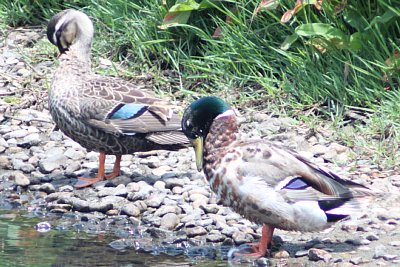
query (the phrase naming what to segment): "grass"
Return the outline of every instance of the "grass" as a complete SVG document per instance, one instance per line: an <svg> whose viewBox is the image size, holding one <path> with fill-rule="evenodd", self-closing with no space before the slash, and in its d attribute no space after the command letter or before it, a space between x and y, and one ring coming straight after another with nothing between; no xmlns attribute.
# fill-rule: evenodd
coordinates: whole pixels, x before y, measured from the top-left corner
<svg viewBox="0 0 400 267"><path fill-rule="evenodd" d="M95 59L102 57L126 65L128 71L122 72L117 65L107 74L133 77L151 72L156 83L157 90L174 97L191 99L206 94L217 94L240 106L252 105L261 109L268 108L269 112L299 117L307 121L307 117L301 115L314 108L319 118L330 121L331 126L337 129L336 136L351 146L370 146L377 140L383 145L376 152L388 159L387 152L394 156L398 153L387 148L398 141L400 127L400 113L398 88L400 64L394 55L400 50L398 39L400 32L399 17L390 17L391 13L400 15L400 0L380 0L366 3L361 0L349 1L344 10L335 15L335 9L340 1L323 1L322 11L317 11L313 5L304 6L288 23L281 23L280 19L284 12L293 7L295 1L281 1L277 10L265 10L253 16L260 0L250 0L227 1L207 9L193 11L187 22L165 29L159 28L168 10L176 1L167 0L165 6L158 0L137 1L109 0L41 1L17 0L0 2L0 30L21 25L45 25L52 15L63 9L73 7L81 10L90 15L95 24L96 30L93 53ZM336 44L340 35L332 37L320 35L298 35L296 41L283 49L282 44L302 26L311 23L320 23L334 27L350 38L355 33L359 33L362 46L356 49L349 46ZM364 108L375 113L368 121L368 125L356 124L355 128L367 136L362 142L357 139L358 132L340 135L346 121L345 114L350 107ZM218 25L221 30L221 38L211 37ZM324 45L325 52L315 44ZM225 22L228 15L233 23Z"/></svg>

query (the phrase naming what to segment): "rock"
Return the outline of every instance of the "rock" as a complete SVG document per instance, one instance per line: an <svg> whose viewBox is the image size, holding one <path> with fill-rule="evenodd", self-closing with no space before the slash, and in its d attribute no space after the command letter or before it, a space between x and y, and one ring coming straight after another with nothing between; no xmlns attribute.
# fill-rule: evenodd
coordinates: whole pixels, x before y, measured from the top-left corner
<svg viewBox="0 0 400 267"><path fill-rule="evenodd" d="M215 204L208 204L204 205L201 205L200 208L204 210L207 213L211 213L216 214L219 210L219 206Z"/></svg>
<svg viewBox="0 0 400 267"><path fill-rule="evenodd" d="M355 257L357 258L353 258L349 260L349 262L355 265L360 265L358 264L362 263L362 258L360 257Z"/></svg>
<svg viewBox="0 0 400 267"><path fill-rule="evenodd" d="M252 235L243 232L237 231L235 231L232 236L232 238L236 245L240 245L245 243L249 243L253 242L254 238L253 239Z"/></svg>
<svg viewBox="0 0 400 267"><path fill-rule="evenodd" d="M84 212L88 212L89 210L89 205L88 201L80 199L81 198L73 197L61 196L58 201L58 203L63 204L68 204L72 205L74 210Z"/></svg>
<svg viewBox="0 0 400 267"><path fill-rule="evenodd" d="M41 140L40 135L37 133L32 133L24 137L22 141L17 143L18 146L26 148L30 148L31 146L35 146L39 144L40 144Z"/></svg>
<svg viewBox="0 0 400 267"><path fill-rule="evenodd" d="M386 253L386 247L383 245L379 245L375 247L374 252L373 259L376 259L383 258L383 257Z"/></svg>
<svg viewBox="0 0 400 267"><path fill-rule="evenodd" d="M172 188L177 186L182 187L184 186L184 180L183 180L179 178L170 178L165 180L165 185L166 183L165 187L169 189L173 189Z"/></svg>
<svg viewBox="0 0 400 267"><path fill-rule="evenodd" d="M75 148L68 148L64 153L65 156L73 160L79 160L85 158L85 153L83 151L74 149Z"/></svg>
<svg viewBox="0 0 400 267"><path fill-rule="evenodd" d="M215 243L222 242L227 238L221 234L217 233L212 233L214 234L207 234L206 236L206 240L209 242Z"/></svg>
<svg viewBox="0 0 400 267"><path fill-rule="evenodd" d="M314 261L319 261L321 260L327 263L328 262L329 262L332 257L332 255L328 252L324 250L315 248L311 248L308 252L308 256L309 260Z"/></svg>
<svg viewBox="0 0 400 267"><path fill-rule="evenodd" d="M175 194L181 195L183 191L183 188L179 186L176 186L172 188L172 193Z"/></svg>
<svg viewBox="0 0 400 267"><path fill-rule="evenodd" d="M282 250L282 249L278 251L273 253L273 255L272 253L273 258L289 258L290 256L290 255L286 250Z"/></svg>
<svg viewBox="0 0 400 267"><path fill-rule="evenodd" d="M113 205L113 209L120 209L129 202L128 201L125 197L110 195L111 196L106 196L101 199L101 201L106 203L110 203Z"/></svg>
<svg viewBox="0 0 400 267"><path fill-rule="evenodd" d="M395 240L397 241L392 241L388 244L395 247L400 247L400 241L399 241Z"/></svg>
<svg viewBox="0 0 400 267"><path fill-rule="evenodd" d="M0 158L0 169L11 169L12 167L11 161L9 160L7 156L1 155Z"/></svg>
<svg viewBox="0 0 400 267"><path fill-rule="evenodd" d="M157 167L157 168L152 170L152 174L157 176L161 176L167 173L167 172L171 170L171 167L166 165L162 165L164 166Z"/></svg>
<svg viewBox="0 0 400 267"><path fill-rule="evenodd" d="M140 210L137 206L132 203L127 203L129 204L124 205L121 210L122 214L125 214L129 216L138 217L140 214Z"/></svg>
<svg viewBox="0 0 400 267"><path fill-rule="evenodd" d="M46 174L50 173L54 170L57 169L61 169L64 165L67 160L67 157L61 154L62 155L54 155L53 157L47 158L43 160L39 161L39 167L41 172Z"/></svg>
<svg viewBox="0 0 400 267"><path fill-rule="evenodd" d="M308 250L300 250L295 252L295 257L303 257L308 255Z"/></svg>
<svg viewBox="0 0 400 267"><path fill-rule="evenodd" d="M204 207L206 205L208 201L208 197L205 196L205 195L197 193L193 193L195 194L190 194L190 199L192 202L196 202L198 201L204 203Z"/></svg>
<svg viewBox="0 0 400 267"><path fill-rule="evenodd" d="M101 188L97 194L99 197L110 196L117 196L126 197L128 194L128 192L125 186L126 185L121 184L116 187L105 187Z"/></svg>
<svg viewBox="0 0 400 267"><path fill-rule="evenodd" d="M390 261L398 259L400 259L400 256L392 254L386 254L381 257L386 261Z"/></svg>
<svg viewBox="0 0 400 267"><path fill-rule="evenodd" d="M3 136L5 140L6 140L14 138L22 138L28 135L28 131L24 129L19 129L21 130L17 130L6 133Z"/></svg>
<svg viewBox="0 0 400 267"><path fill-rule="evenodd" d="M200 226L196 226L196 227L189 228L185 228L187 229L185 230L188 237L193 237L198 236L205 235L207 234L207 230Z"/></svg>
<svg viewBox="0 0 400 267"><path fill-rule="evenodd" d="M159 208L163 202L165 195L163 194L151 194L145 201L146 205L153 208Z"/></svg>
<svg viewBox="0 0 400 267"><path fill-rule="evenodd" d="M379 236L376 236L378 235L371 233L373 234L370 234L366 236L366 239L370 241L374 241L379 240Z"/></svg>
<svg viewBox="0 0 400 267"><path fill-rule="evenodd" d="M29 178L22 173L20 172L15 172L14 175L15 183L20 186L24 187L29 185L30 183L30 182Z"/></svg>
<svg viewBox="0 0 400 267"><path fill-rule="evenodd" d="M157 189L161 190L165 189L165 185L166 185L164 181L157 181L155 182L153 187Z"/></svg>
<svg viewBox="0 0 400 267"><path fill-rule="evenodd" d="M60 192L73 192L74 188L70 185L64 185L66 186L61 186L59 189Z"/></svg>
<svg viewBox="0 0 400 267"><path fill-rule="evenodd" d="M162 206L153 214L160 217L168 213L180 214L181 213L181 209L179 207L175 206L168 206L164 205L166 206Z"/></svg>
<svg viewBox="0 0 400 267"><path fill-rule="evenodd" d="M41 185L39 189L39 190L47 193L48 194L54 193L56 191L54 185L50 183L45 183Z"/></svg>
<svg viewBox="0 0 400 267"><path fill-rule="evenodd" d="M161 223L160 228L170 230L176 229L175 228L180 222L179 217L174 213L166 213L161 219Z"/></svg>
<svg viewBox="0 0 400 267"><path fill-rule="evenodd" d="M113 204L105 201L99 200L101 201L95 200L93 201L89 201L89 210L92 211L96 211L100 212L105 213L113 208Z"/></svg>
<svg viewBox="0 0 400 267"><path fill-rule="evenodd" d="M130 192L138 192L140 190L140 186L137 184L139 183L133 182L129 183L126 186L127 191Z"/></svg>

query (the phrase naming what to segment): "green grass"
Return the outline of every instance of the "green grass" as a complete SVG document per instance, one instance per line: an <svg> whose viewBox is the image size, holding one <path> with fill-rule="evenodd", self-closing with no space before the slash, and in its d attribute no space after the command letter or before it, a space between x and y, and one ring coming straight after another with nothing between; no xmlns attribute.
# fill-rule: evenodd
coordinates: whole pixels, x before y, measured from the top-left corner
<svg viewBox="0 0 400 267"><path fill-rule="evenodd" d="M304 6L288 23L281 23L280 19L283 13L294 6L294 0L281 1L277 10L264 10L254 17L254 12L261 0L225 1L211 8L193 11L187 22L165 29L159 28L169 8L175 4L175 0L168 0L165 6L158 0L140 0L136 1L110 0L38 1L18 0L0 2L0 31L5 33L8 26L32 25L45 26L51 16L63 9L72 7L82 10L93 19L96 30L93 53L94 60L102 57L126 64L128 72L120 73L118 66L106 74L134 77L146 73L152 74L158 91L175 97L191 99L204 94L216 94L239 106L253 105L258 109L300 117L313 106L318 117L331 121L332 127L343 128L346 110L352 107L364 108L374 113L367 126L355 126L367 136L380 136L378 154L392 153L385 158L395 158L396 152L385 147L393 147L392 142L398 142L400 127L399 86L400 60L393 59L396 50L400 51L399 41L400 31L400 0L349 1L343 11L336 14L335 10L340 1L323 1L322 11L318 11L311 5ZM322 23L339 31L338 36L301 35L300 26ZM371 146L377 139L367 137L358 143L357 133L340 136L340 129L336 135L352 146ZM336 41L342 37L355 39L355 33L359 34L354 46ZM287 38L298 33L297 40L286 47L281 47ZM317 41L325 45L327 51L323 53L311 44ZM218 25L223 33L220 38L212 38L213 33ZM230 17L233 23L226 23L226 16ZM392 64L385 63L391 57Z"/></svg>

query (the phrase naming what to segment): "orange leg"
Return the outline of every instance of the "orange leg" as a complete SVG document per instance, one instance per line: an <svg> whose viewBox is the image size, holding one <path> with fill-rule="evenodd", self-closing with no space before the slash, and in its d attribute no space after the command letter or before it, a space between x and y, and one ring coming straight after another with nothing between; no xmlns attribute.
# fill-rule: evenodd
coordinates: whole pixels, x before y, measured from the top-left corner
<svg viewBox="0 0 400 267"><path fill-rule="evenodd" d="M256 244L252 245L253 253L235 253L235 256L257 257L261 257L265 256L266 252L268 251L268 247L269 247L272 241L273 231L274 233L274 227L272 227L266 224L264 224L262 230L262 235L260 240L258 244Z"/></svg>
<svg viewBox="0 0 400 267"><path fill-rule="evenodd" d="M115 160L113 169L112 173L109 174L104 177L107 179L112 179L116 177L121 175L120 169L120 165L122 156L120 155L116 155L116 160Z"/></svg>
<svg viewBox="0 0 400 267"><path fill-rule="evenodd" d="M84 188L96 183L105 179L111 179L116 177L120 175L120 169L121 155L117 155L116 157L116 161L115 161L112 173L109 175L105 175L105 163L106 153L104 152L100 152L99 157L99 165L97 177L93 178L80 177L79 176L78 181L74 186L77 188Z"/></svg>

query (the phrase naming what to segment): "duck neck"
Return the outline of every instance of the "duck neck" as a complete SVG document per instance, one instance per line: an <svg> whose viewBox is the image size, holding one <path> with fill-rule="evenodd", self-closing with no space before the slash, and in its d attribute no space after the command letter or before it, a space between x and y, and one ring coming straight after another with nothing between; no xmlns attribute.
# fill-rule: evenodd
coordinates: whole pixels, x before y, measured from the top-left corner
<svg viewBox="0 0 400 267"><path fill-rule="evenodd" d="M60 55L59 59L60 61L60 65L62 66L61 70L70 72L70 74L75 74L82 75L90 72L91 65L90 54L90 50L81 47L78 42L70 47L68 51Z"/></svg>
<svg viewBox="0 0 400 267"><path fill-rule="evenodd" d="M229 146L233 142L237 139L238 128L236 118L233 110L229 109L215 118L211 126L204 143L205 150L205 154L208 155L212 150L221 148Z"/></svg>

